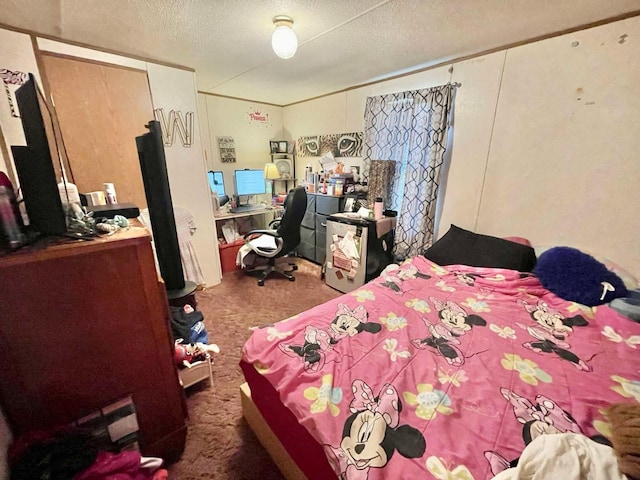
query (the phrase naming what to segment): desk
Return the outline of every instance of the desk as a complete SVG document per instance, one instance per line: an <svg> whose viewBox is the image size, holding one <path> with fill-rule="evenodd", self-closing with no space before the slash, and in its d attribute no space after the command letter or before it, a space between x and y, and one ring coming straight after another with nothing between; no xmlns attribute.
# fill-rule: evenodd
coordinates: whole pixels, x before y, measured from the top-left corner
<svg viewBox="0 0 640 480"><path fill-rule="evenodd" d="M280 214L285 210L282 206L270 207L265 206L265 208L251 211L232 213L233 212L224 213L220 212L219 214L214 216L218 238L223 238L222 226L226 220L235 220L243 218L250 217L272 213L275 215ZM236 269L235 260L238 249L242 246L242 241L236 246L232 243L225 245L219 245L219 251L222 273ZM257 228L266 229L269 222L265 222ZM247 232L238 232L242 234Z"/></svg>
<svg viewBox="0 0 640 480"><path fill-rule="evenodd" d="M266 207L265 205L265 209L261 209L243 212L231 213L233 212L223 213L221 212L214 216L215 222L226 220L234 219L251 216L262 215L268 213L273 213L275 214L282 213L284 209L283 207Z"/></svg>

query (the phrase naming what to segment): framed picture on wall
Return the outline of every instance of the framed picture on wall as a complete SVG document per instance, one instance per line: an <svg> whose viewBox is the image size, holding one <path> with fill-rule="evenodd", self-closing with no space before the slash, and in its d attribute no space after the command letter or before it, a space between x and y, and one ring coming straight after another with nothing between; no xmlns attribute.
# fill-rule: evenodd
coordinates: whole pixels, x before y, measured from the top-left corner
<svg viewBox="0 0 640 480"><path fill-rule="evenodd" d="M277 153L288 153L288 142L286 141L279 141L278 144L278 148Z"/></svg>
<svg viewBox="0 0 640 480"><path fill-rule="evenodd" d="M273 154L278 153L279 142L275 141L270 141L270 153Z"/></svg>

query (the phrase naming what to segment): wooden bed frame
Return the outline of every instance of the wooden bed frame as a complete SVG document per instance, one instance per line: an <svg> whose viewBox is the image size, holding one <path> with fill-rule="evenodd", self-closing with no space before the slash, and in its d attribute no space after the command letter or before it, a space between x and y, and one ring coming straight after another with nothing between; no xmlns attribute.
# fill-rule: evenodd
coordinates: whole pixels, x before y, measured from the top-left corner
<svg viewBox="0 0 640 480"><path fill-rule="evenodd" d="M251 393L249 385L245 382L240 387L240 396L243 416L259 440L262 445L267 451L276 465L287 480L307 480L307 478L290 456L278 438L271 429L258 409L252 400Z"/></svg>

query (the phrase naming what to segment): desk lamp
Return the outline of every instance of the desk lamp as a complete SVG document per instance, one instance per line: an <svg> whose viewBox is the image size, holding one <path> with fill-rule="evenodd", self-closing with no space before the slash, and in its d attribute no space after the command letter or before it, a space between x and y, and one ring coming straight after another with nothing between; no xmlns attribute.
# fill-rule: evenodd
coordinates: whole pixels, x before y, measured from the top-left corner
<svg viewBox="0 0 640 480"><path fill-rule="evenodd" d="M275 163L266 163L264 169L264 178L270 180L271 180L271 186L272 196L276 195L275 188L275 180L281 178L279 171Z"/></svg>

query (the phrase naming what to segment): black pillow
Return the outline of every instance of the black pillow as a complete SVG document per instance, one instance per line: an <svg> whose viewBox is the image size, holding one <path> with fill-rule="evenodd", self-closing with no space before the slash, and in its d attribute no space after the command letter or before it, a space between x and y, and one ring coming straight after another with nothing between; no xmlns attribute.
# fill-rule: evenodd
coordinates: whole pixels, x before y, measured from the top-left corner
<svg viewBox="0 0 640 480"><path fill-rule="evenodd" d="M448 232L423 253L426 258L440 265L447 265L460 264L479 267L503 268L525 272L531 272L537 263L534 248L500 238L476 233L462 229L452 224Z"/></svg>

